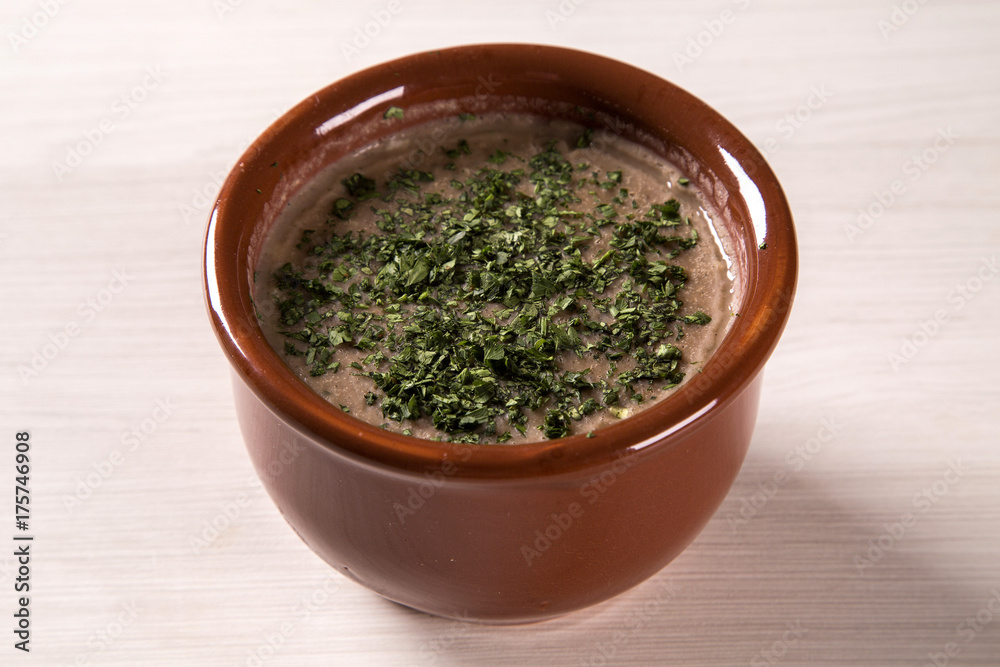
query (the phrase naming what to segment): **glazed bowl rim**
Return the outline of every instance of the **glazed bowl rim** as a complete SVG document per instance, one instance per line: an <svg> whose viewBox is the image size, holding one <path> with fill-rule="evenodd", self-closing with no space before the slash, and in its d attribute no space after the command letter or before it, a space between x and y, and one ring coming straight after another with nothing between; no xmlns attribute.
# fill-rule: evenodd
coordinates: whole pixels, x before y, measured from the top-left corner
<svg viewBox="0 0 1000 667"><path fill-rule="evenodd" d="M447 469L454 479L520 479L562 473L608 463L652 447L667 447L717 415L750 384L772 352L785 325L797 278L797 250L791 212L777 178L757 149L731 123L699 99L656 75L608 57L561 47L508 43L467 45L417 53L357 71L311 95L276 120L246 150L224 182L210 216L203 257L205 299L213 329L237 375L272 413L323 448L368 464L408 473ZM439 442L392 433L343 413L302 382L270 347L254 316L247 257L254 221L248 225L240 210L249 194L249 175L262 168L261 161L319 105L330 104L341 112L362 108L392 89L411 85L410 80L399 81L399 70L439 74L445 65L473 62L478 58L521 59L558 78L572 61L574 68L605 68L587 92L599 96L609 75L628 77L655 92L665 94L703 119L703 127L715 134L740 186L758 194L761 219L742 223L744 230L755 229L754 244L761 251L752 257L739 316L699 375L675 390L674 396L622 421L587 434L520 444L467 444ZM344 91L369 90L366 95Z"/></svg>

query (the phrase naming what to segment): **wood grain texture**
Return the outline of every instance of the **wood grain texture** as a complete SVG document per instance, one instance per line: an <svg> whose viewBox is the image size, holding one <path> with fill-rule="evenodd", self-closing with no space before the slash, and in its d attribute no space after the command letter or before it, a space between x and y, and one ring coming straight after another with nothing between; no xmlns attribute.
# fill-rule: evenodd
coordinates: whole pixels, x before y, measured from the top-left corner
<svg viewBox="0 0 1000 667"><path fill-rule="evenodd" d="M0 548L0 664L89 665L837 665L1000 665L1000 450L997 446L1000 297L996 258L1000 245L1000 4L982 1L742 0L701 3L590 0L488 3L398 0L398 14L355 54L343 50L387 2L301 3L282 8L255 0L64 3L10 0L0 10L0 309L3 313L0 443L26 428L32 434L32 654L15 652L10 629L16 571L10 548ZM785 336L767 368L758 428L743 470L722 509L694 544L654 579L605 604L556 621L522 627L486 627L433 618L391 605L330 571L296 537L255 481L234 419L228 368L208 326L201 295L200 255L208 209L223 176L252 138L283 111L313 91L357 69L418 50L481 41L542 42L590 50L633 63L679 83L727 116L764 150L787 191L798 225L802 267L797 299ZM0 451L0 494L13 485L12 443ZM36 375L24 375L36 353L50 356ZM0 544L11 539L5 510ZM904 340L920 346L906 358ZM74 149L89 153L70 166Z"/></svg>

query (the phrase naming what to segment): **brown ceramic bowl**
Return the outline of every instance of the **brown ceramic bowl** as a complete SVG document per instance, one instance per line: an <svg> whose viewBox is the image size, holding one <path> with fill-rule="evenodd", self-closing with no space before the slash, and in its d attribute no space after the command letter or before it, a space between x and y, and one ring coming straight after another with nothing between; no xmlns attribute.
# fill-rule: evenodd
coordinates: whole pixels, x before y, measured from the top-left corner
<svg viewBox="0 0 1000 667"><path fill-rule="evenodd" d="M606 600L647 579L676 557L699 533L724 499L744 459L756 418L762 368L784 328L796 281L797 255L791 212L774 174L750 142L709 106L655 75L597 55L547 46L503 44L460 47L417 54L359 72L314 94L279 119L254 142L225 181L208 227L205 255L206 296L213 327L231 363L238 418L253 464L278 508L304 541L336 570L395 602L436 615L498 623L524 622L556 616ZM321 168L387 133L457 111L517 110L552 116L566 114L576 106L594 111L594 136L613 131L648 146L679 166L712 202L738 276L739 317L703 371L660 404L594 434L520 445L455 445L396 435L343 414L300 381L269 346L254 315L250 289L262 241L282 204ZM406 108L404 120L386 123L382 116L390 105Z"/></svg>

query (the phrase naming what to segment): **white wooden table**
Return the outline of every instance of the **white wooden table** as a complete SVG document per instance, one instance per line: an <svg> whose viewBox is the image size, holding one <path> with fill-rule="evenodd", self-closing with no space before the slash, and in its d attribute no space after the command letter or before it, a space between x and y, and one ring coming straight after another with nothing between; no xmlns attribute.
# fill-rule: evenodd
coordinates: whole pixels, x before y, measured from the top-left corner
<svg viewBox="0 0 1000 667"><path fill-rule="evenodd" d="M991 0L715 0L705 3L560 0L481 3L408 0L282 4L251 0L121 1L7 0L0 13L0 311L3 315L0 434L0 648L2 665L776 665L1000 665L1000 449L998 445L1000 182L1000 5ZM252 138L278 114L323 85L361 68L418 50L483 41L527 41L572 46L619 58L671 79L716 107L762 148L784 184L799 226L802 269L797 299L784 339L767 367L764 398L750 455L727 501L696 543L652 580L604 605L555 621L525 627L487 627L437 619L396 607L332 572L300 542L256 483L234 419L228 368L208 326L200 288L201 249L207 212L223 176ZM14 535L30 535L30 655L14 648L18 600ZM15 433L31 432L30 530L14 529Z"/></svg>

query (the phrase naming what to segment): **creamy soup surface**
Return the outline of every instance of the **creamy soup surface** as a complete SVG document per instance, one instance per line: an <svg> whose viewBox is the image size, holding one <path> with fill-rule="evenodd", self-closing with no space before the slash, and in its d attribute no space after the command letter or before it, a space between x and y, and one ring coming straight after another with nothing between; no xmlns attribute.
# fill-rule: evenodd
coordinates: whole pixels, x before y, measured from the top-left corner
<svg viewBox="0 0 1000 667"><path fill-rule="evenodd" d="M701 368L722 340L734 310L732 277L711 213L694 186L673 166L637 144L569 122L515 114L454 117L402 131L328 167L290 200L268 233L255 274L255 306L268 342L297 375L331 404L367 422L415 437L465 442L520 443L592 432L663 400Z"/></svg>

